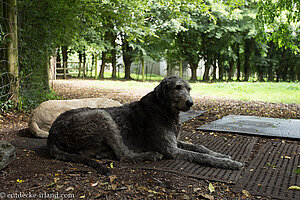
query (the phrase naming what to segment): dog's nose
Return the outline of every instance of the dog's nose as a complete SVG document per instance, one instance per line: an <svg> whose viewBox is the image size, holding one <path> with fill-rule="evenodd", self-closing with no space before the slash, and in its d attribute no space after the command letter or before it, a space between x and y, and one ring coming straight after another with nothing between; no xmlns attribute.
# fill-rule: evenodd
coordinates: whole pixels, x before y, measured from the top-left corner
<svg viewBox="0 0 300 200"><path fill-rule="evenodd" d="M192 100L188 100L186 101L186 105L188 108L192 107L193 103L193 101Z"/></svg>

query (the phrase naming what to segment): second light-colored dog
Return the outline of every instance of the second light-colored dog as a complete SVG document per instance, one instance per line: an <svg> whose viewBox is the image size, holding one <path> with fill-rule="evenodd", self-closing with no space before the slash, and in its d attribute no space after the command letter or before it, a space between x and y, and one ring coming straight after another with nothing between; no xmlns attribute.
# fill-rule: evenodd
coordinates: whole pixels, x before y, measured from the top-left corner
<svg viewBox="0 0 300 200"><path fill-rule="evenodd" d="M52 124L59 115L64 112L72 109L84 107L97 108L101 108L121 106L122 104L117 101L105 98L87 98L85 99L62 100L50 100L42 103L35 109L33 111L30 117L28 124L29 129L34 136L38 137L47 138L49 134L49 130Z"/></svg>

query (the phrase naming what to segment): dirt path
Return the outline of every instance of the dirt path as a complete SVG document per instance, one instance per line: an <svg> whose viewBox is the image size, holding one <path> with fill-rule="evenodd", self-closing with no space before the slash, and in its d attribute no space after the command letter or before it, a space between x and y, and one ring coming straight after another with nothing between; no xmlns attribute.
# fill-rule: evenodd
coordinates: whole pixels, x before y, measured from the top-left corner
<svg viewBox="0 0 300 200"><path fill-rule="evenodd" d="M64 198L86 199L195 199L270 199L268 195L260 196L251 196L249 198L247 193L233 192L233 185L217 182L192 178L175 173L153 170L131 169L120 167L120 163L116 161L106 160L103 162L112 168L112 176L109 177L97 175L94 170L89 167L78 164L63 162L51 159L46 150L40 151L18 148L17 151L17 159L6 168L0 172L0 193L20 195L47 195L50 197L56 197L48 195L69 195ZM183 125L183 131L190 132L194 132L200 135L212 135L216 137L256 138L256 137L233 134L196 131L195 128L206 123L223 117L228 114L249 115L268 117L300 119L300 105L290 104L279 104L256 102L245 102L194 95L194 99L196 104L192 109L199 110L207 110L205 114ZM59 81L54 83L54 88L57 94L66 99L94 97L107 97L125 103L138 100L150 90L142 89L137 91L123 90L117 89L109 90L103 87L99 84L95 88L93 81L84 82L71 80L72 81ZM25 139L29 137L26 131L29 113L0 113L0 139L4 139L10 141L18 139ZM283 139L257 138L257 142L254 147L252 155L246 165L253 159L262 145L271 142L289 143L291 144L300 145L299 141ZM213 184L214 192L209 192L209 184ZM44 142L38 139L37 142Z"/></svg>

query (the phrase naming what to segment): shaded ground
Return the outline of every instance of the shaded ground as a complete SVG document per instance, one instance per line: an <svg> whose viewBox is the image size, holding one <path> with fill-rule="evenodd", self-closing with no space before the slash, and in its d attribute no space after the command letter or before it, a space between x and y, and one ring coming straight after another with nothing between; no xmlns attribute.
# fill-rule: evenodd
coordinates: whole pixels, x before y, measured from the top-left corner
<svg viewBox="0 0 300 200"><path fill-rule="evenodd" d="M46 150L37 151L17 148L17 159L0 173L0 193L19 195L39 195L70 195L76 199L142 199L146 198L169 199L271 199L267 196L248 196L248 192L238 193L233 192L234 185L217 182L213 182L192 178L174 173L152 170L132 169L122 168L118 161L104 160L105 163L112 168L112 176L108 177L96 174L94 170L83 165L59 161L51 159ZM286 118L300 119L300 105L292 104L279 104L256 102L248 102L234 101L226 99L219 99L201 96L193 96L196 104L192 109L208 111L203 115L182 125L185 132L192 132L203 135L211 135L215 137L238 138L256 138L256 137L234 134L196 131L196 128L208 122L219 119L228 114L241 115L252 115L265 117ZM125 103L135 101L148 92L148 90L132 91L110 90L103 88L89 88L87 84L83 85L73 80L71 81L61 81L54 84L55 91L65 99L95 97L107 97ZM0 114L0 139L4 139L10 141L17 138L24 138L28 137L26 131L18 131L27 128L29 114L11 112L11 113ZM251 160L254 159L261 146L269 142L292 143L300 146L300 141L284 139L276 139L257 137L257 141L248 162L243 170L245 170ZM210 194L209 187L210 182L216 190ZM65 196L65 200L69 197Z"/></svg>

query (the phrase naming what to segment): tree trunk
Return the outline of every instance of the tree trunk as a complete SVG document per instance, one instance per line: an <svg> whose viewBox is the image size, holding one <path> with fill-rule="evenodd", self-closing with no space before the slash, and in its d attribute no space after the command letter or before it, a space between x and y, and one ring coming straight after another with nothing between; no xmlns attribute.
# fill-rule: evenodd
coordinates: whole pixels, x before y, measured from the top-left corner
<svg viewBox="0 0 300 200"><path fill-rule="evenodd" d="M142 82L146 81L145 80L145 65L143 57L141 60L142 64Z"/></svg>
<svg viewBox="0 0 300 200"><path fill-rule="evenodd" d="M179 75L182 79L183 75L183 62L181 59L179 62Z"/></svg>
<svg viewBox="0 0 300 200"><path fill-rule="evenodd" d="M283 47L282 49L282 53L280 61L280 65L281 69L280 68L281 74L281 76L283 81L287 81L288 68L288 64L286 58L286 51Z"/></svg>
<svg viewBox="0 0 300 200"><path fill-rule="evenodd" d="M83 51L83 77L86 77L86 51L84 50L86 50L84 46Z"/></svg>
<svg viewBox="0 0 300 200"><path fill-rule="evenodd" d="M171 75L171 59L169 55L167 55L167 76Z"/></svg>
<svg viewBox="0 0 300 200"><path fill-rule="evenodd" d="M214 63L212 63L213 65L213 70L212 77L212 81L216 81L217 80L216 76L217 66L216 62L217 63L216 59L214 58L212 62Z"/></svg>
<svg viewBox="0 0 300 200"><path fill-rule="evenodd" d="M211 59L209 55L209 53L204 57L206 57L205 68L205 70L203 76L203 81L207 81L205 82L209 81L209 72L211 65Z"/></svg>
<svg viewBox="0 0 300 200"><path fill-rule="evenodd" d="M240 46L238 42L236 45L236 49L237 63L237 81L240 81L241 69L240 55L239 51L240 53Z"/></svg>
<svg viewBox="0 0 300 200"><path fill-rule="evenodd" d="M96 52L95 57L95 79L98 79L98 55Z"/></svg>
<svg viewBox="0 0 300 200"><path fill-rule="evenodd" d="M63 78L66 79L68 73L67 64L68 57L67 52L68 47L66 46L62 46L62 50L63 62L63 67L64 73Z"/></svg>
<svg viewBox="0 0 300 200"><path fill-rule="evenodd" d="M223 81L223 76L224 70L222 58L222 56L219 52L218 56L218 60L219 74L219 81Z"/></svg>
<svg viewBox="0 0 300 200"><path fill-rule="evenodd" d="M258 74L258 80L259 82L263 82L264 81L263 79L264 65L260 64L259 62L255 62L255 68ZM255 44L254 53L254 58L257 60L261 59L261 54L260 50L257 46L257 44Z"/></svg>
<svg viewBox="0 0 300 200"><path fill-rule="evenodd" d="M268 54L267 56L269 61L268 62L268 81L274 81L273 65L272 57L274 56L272 56L274 45L273 41L272 43L271 41L270 46L268 50Z"/></svg>
<svg viewBox="0 0 300 200"><path fill-rule="evenodd" d="M245 40L244 55L244 72L245 76L244 81L248 81L249 80L250 72L250 57L252 52L254 41L254 40L252 37L251 39L247 39Z"/></svg>
<svg viewBox="0 0 300 200"><path fill-rule="evenodd" d="M189 62L189 63L191 70L191 77L190 81L197 81L197 73L198 63Z"/></svg>
<svg viewBox="0 0 300 200"><path fill-rule="evenodd" d="M235 59L231 58L229 64L228 79L227 81L232 81L232 76L234 65L234 60Z"/></svg>
<svg viewBox="0 0 300 200"><path fill-rule="evenodd" d="M116 43L117 34L113 34L112 32L112 36L111 43L112 47L113 47L111 51L111 55L112 71L112 79L116 79L118 77L116 76L117 70L117 58Z"/></svg>
<svg viewBox="0 0 300 200"><path fill-rule="evenodd" d="M7 0L3 2L3 15L4 19L7 19L7 23L4 27L7 35L6 42L6 47L7 49L4 56L7 61L6 64L6 69L9 73L10 76L8 80L9 80L10 88L9 94L11 94L10 99L13 103L15 108L16 107L18 106L20 102L19 95L19 79L18 58L18 48L17 27L17 1L15 0Z"/></svg>
<svg viewBox="0 0 300 200"><path fill-rule="evenodd" d="M60 49L61 48L57 48L56 63L56 72L61 74L62 72L63 74L63 70L60 69L62 65L61 64Z"/></svg>
<svg viewBox="0 0 300 200"><path fill-rule="evenodd" d="M132 80L131 75L130 77L131 72L130 71L131 64L133 61L133 48L131 46L130 47L128 42L125 37L124 39L123 37L122 42L123 58L123 59L125 66L125 75L124 79L128 80Z"/></svg>
<svg viewBox="0 0 300 200"><path fill-rule="evenodd" d="M104 74L106 62L106 54L107 54L104 50L102 53L102 60L101 58L102 61L100 69L100 71L99 75L100 79L104 79Z"/></svg>
<svg viewBox="0 0 300 200"><path fill-rule="evenodd" d="M81 69L83 60L83 56L82 51L78 51L79 57L79 70L78 77L82 76L81 75Z"/></svg>

